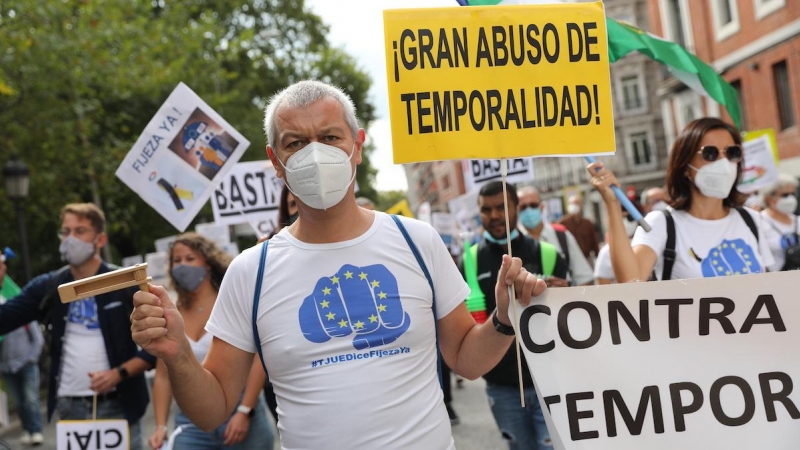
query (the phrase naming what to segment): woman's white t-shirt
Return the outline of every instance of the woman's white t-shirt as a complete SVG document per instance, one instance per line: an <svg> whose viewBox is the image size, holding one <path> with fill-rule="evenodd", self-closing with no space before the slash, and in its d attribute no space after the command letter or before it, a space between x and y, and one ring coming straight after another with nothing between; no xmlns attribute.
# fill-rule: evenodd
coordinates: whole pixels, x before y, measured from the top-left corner
<svg viewBox="0 0 800 450"><path fill-rule="evenodd" d="M760 215L747 207L743 208L753 218L758 234L758 240L736 209L731 208L727 216L721 219L713 220L698 219L685 211L669 209L675 222L676 242L676 256L670 279L684 279L723 276L767 272L766 268L774 263L765 231L765 225ZM666 215L659 211L653 211L644 218L652 228L650 232L646 232L641 227L637 229L631 242L632 248L642 244L650 247L658 256L656 263L655 272L658 279L662 278L664 261L663 257L667 239Z"/></svg>

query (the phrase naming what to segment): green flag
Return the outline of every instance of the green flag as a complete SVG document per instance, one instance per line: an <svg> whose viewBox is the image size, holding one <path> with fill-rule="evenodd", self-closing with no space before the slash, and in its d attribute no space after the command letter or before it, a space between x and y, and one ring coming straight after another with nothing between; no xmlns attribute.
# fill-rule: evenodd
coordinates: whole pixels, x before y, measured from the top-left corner
<svg viewBox="0 0 800 450"><path fill-rule="evenodd" d="M667 66L670 72L677 78L696 92L706 95L725 107L737 127L740 127L740 112L737 93L734 88L721 77L714 69L678 44L646 32L632 25L607 18L608 41L610 62L614 62L633 51L637 51Z"/></svg>
<svg viewBox="0 0 800 450"><path fill-rule="evenodd" d="M613 63L633 51L637 51L667 66L670 72L682 82L696 92L711 98L726 108L735 125L740 129L740 113L738 96L734 88L721 77L714 69L678 44L661 38L631 25L606 17L608 42L609 62ZM563 3L559 0L456 0L463 6L479 6L523 4Z"/></svg>
<svg viewBox="0 0 800 450"><path fill-rule="evenodd" d="M2 288L0 291L0 303L6 302L4 300L10 299L18 295L21 291L20 287L7 275L4 278Z"/></svg>

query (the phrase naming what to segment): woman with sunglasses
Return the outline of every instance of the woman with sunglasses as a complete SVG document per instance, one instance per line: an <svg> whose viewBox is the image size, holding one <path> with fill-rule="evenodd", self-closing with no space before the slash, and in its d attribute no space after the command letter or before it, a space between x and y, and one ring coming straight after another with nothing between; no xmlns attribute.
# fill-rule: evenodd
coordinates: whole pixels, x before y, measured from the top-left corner
<svg viewBox="0 0 800 450"><path fill-rule="evenodd" d="M798 204L796 193L798 182L794 177L786 174L779 174L777 182L761 192L765 208L761 213L766 225L766 233L775 263L768 268L772 271L791 270L796 269L794 261L787 261L786 251L800 244L798 240L800 220L795 214Z"/></svg>
<svg viewBox="0 0 800 450"><path fill-rule="evenodd" d="M675 231L675 260L669 279L681 279L765 272L774 261L766 239L761 215L747 208L740 209L745 197L735 188L742 170L743 155L740 135L734 127L716 118L702 118L689 123L676 139L671 150L666 173L666 187L671 201L668 210L674 221ZM612 264L619 283L648 279L654 272L658 280L662 278L667 237L667 219L665 214L659 211L650 212L645 218L652 229L649 233L638 227L631 242L627 237L619 203L610 186L621 185L613 173L598 162L588 166L592 183L599 192L606 204L609 221L609 242Z"/></svg>

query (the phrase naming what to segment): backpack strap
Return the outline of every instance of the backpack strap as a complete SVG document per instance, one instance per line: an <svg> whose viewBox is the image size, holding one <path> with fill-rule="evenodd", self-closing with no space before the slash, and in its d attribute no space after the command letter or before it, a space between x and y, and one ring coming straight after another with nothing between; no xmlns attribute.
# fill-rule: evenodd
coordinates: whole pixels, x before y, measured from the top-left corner
<svg viewBox="0 0 800 450"><path fill-rule="evenodd" d="M568 242L566 231L562 230L555 230L557 238L561 248L561 251L564 257L567 267L569 267L570 257L569 251Z"/></svg>
<svg viewBox="0 0 800 450"><path fill-rule="evenodd" d="M256 284L253 302L252 315L252 327L256 348L263 368L268 377L268 372L266 367L261 344L260 337L257 325L257 314L265 267L269 240L263 242L258 268Z"/></svg>
<svg viewBox="0 0 800 450"><path fill-rule="evenodd" d="M439 335L438 320L436 308L436 300L434 287L432 279L427 267L417 247L408 233L405 227L397 216L393 214L391 216L399 229L415 257L427 280L431 289L432 295L432 310L434 319L435 335L435 341L437 356L437 371L440 385L443 389L443 384L441 362L441 353L439 345Z"/></svg>
<svg viewBox="0 0 800 450"><path fill-rule="evenodd" d="M662 210L663 213L666 219L667 231L667 238L666 245L663 256L664 263L661 281L670 280L672 271L676 257L676 234L674 220L669 210Z"/></svg>
<svg viewBox="0 0 800 450"><path fill-rule="evenodd" d="M539 240L539 246L542 269L542 275L545 277L549 277L553 275L554 269L556 264L558 252L557 248L553 245Z"/></svg>
<svg viewBox="0 0 800 450"><path fill-rule="evenodd" d="M736 209L742 217L745 222L755 237L758 244L759 241L759 235L756 226L752 217L744 208L740 207L736 207Z"/></svg>

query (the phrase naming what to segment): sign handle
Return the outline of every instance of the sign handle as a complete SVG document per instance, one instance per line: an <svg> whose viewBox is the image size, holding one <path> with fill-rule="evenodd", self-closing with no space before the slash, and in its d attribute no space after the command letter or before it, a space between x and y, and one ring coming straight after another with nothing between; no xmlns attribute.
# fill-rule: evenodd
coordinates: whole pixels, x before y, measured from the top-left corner
<svg viewBox="0 0 800 450"><path fill-rule="evenodd" d="M506 230L507 252L510 257L512 256L511 239L511 230L509 220L509 216L507 188L507 168L508 160L502 157L500 161L504 201L505 222ZM520 394L521 407L525 408L524 387L523 382L520 350L519 333L515 332L515 344ZM509 298L512 308L514 318L518 317L516 305L516 297L514 285L508 286ZM520 327L514 326L515 331Z"/></svg>

